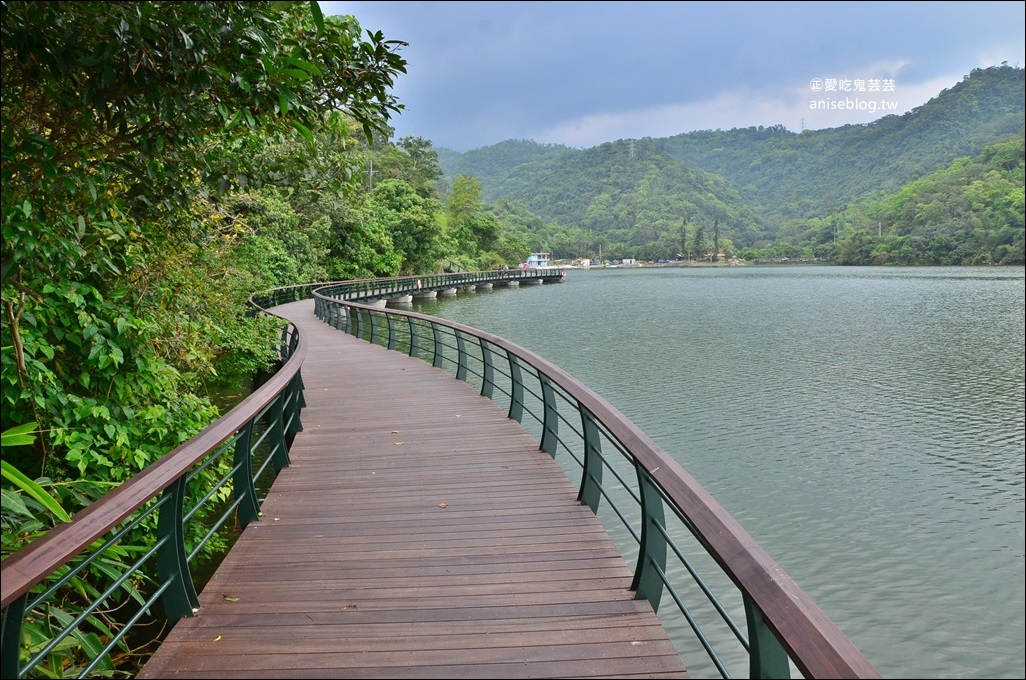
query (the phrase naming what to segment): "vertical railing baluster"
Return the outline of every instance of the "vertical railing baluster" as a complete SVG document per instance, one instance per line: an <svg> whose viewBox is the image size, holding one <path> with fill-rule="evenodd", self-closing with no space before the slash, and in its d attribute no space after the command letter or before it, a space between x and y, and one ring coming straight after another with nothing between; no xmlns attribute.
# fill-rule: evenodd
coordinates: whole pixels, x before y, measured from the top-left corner
<svg viewBox="0 0 1026 680"><path fill-rule="evenodd" d="M584 406L579 404L582 423L584 452L583 456L582 475L578 498L581 503L589 506L593 512L597 513L601 497L601 491L604 465L601 455L601 440L598 427L593 416Z"/></svg>
<svg viewBox="0 0 1026 680"><path fill-rule="evenodd" d="M285 442L284 423L283 415L284 411L284 393L280 393L274 400L268 413L269 423L268 441L274 466L276 473L290 465L289 452Z"/></svg>
<svg viewBox="0 0 1026 680"><path fill-rule="evenodd" d="M20 656L22 636L22 629L28 593L25 593L18 597L3 610L0 628L0 644L2 644L2 653L0 653L0 677L7 678L20 678Z"/></svg>
<svg viewBox="0 0 1026 680"><path fill-rule="evenodd" d="M641 463L635 460L635 466L639 483L642 515L641 526L641 539L632 588L637 591L637 598L646 599L651 603L653 610L658 611L664 585L658 571L665 572L667 546L665 537L660 529L665 525L662 499L649 474L643 467Z"/></svg>
<svg viewBox="0 0 1026 680"><path fill-rule="evenodd" d="M355 312L357 325L356 326L356 331L354 335L358 338L363 339L364 337L364 310L358 309L358 308L354 310Z"/></svg>
<svg viewBox="0 0 1026 680"><path fill-rule="evenodd" d="M390 350L395 350L397 346L397 327L395 321L395 315L390 313L386 314L388 325L388 341L387 348Z"/></svg>
<svg viewBox="0 0 1026 680"><path fill-rule="evenodd" d="M235 497L242 499L237 508L237 517L240 528L244 528L250 522L259 518L259 505L253 480L252 467L252 444L253 422L251 418L243 428L235 445L233 463L233 488Z"/></svg>
<svg viewBox="0 0 1026 680"><path fill-rule="evenodd" d="M518 358L512 354L508 354L511 379L511 399L509 408L508 417L522 423L524 404L524 387L521 370Z"/></svg>
<svg viewBox="0 0 1026 680"><path fill-rule="evenodd" d="M555 393L550 379L539 371L538 375L543 399L543 413L542 434L539 448L555 458L557 449L558 435L558 414Z"/></svg>
<svg viewBox="0 0 1026 680"><path fill-rule="evenodd" d="M444 346L441 340L440 326L436 322L431 322L432 335L434 346L433 359L432 366L440 368L444 365Z"/></svg>
<svg viewBox="0 0 1026 680"><path fill-rule="evenodd" d="M490 399L492 398L495 385L494 380L493 351L489 342L483 338L479 338L483 368L483 374L481 391L481 395Z"/></svg>
<svg viewBox="0 0 1026 680"><path fill-rule="evenodd" d="M750 673L749 678L790 678L790 666L787 654L778 639L766 624L763 615L747 595L743 595L748 631Z"/></svg>
<svg viewBox="0 0 1026 680"><path fill-rule="evenodd" d="M416 330L416 325L414 317L407 317L410 333L410 341L409 356L416 357L419 351L418 344L418 336Z"/></svg>
<svg viewBox="0 0 1026 680"><path fill-rule="evenodd" d="M158 578L160 583L171 582L160 598L169 623L172 627L181 618L192 615L199 606L199 600L189 567L184 536L184 503L188 475L181 475L163 493L164 501L158 512L157 541L159 545L157 552L157 562Z"/></svg>
<svg viewBox="0 0 1026 680"><path fill-rule="evenodd" d="M377 332L376 315L373 311L369 310L367 312L369 322L370 330L370 336L369 341L371 344L375 344L377 339Z"/></svg>
<svg viewBox="0 0 1026 680"><path fill-rule="evenodd" d="M457 379L465 382L467 377L468 369L468 359L463 334L458 330L454 330L454 334L456 339L458 352L458 360L456 376Z"/></svg>
<svg viewBox="0 0 1026 680"><path fill-rule="evenodd" d="M293 442L297 433L303 431L303 427L301 417L302 408L306 405L303 391L304 387L301 372L297 372L290 382L287 388L287 412L286 416L288 423L288 427L285 434L288 449L291 450Z"/></svg>

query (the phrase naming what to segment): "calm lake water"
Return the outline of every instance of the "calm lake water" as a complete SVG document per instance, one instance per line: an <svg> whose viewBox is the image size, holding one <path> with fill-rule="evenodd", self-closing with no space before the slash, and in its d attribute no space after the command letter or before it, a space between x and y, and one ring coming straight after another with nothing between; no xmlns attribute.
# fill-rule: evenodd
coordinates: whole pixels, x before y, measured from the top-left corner
<svg viewBox="0 0 1026 680"><path fill-rule="evenodd" d="M903 268L737 267L569 270L565 284L498 289L415 303L415 309L501 335L553 361L596 391L636 423L705 486L813 598L887 678L1026 678L1024 491L1026 393L1024 268Z"/></svg>

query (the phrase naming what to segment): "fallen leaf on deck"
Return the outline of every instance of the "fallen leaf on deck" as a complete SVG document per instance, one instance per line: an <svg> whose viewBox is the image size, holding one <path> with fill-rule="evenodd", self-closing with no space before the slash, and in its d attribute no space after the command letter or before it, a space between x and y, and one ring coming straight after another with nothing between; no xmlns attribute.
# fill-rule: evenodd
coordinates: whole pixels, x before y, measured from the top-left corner
<svg viewBox="0 0 1026 680"><path fill-rule="evenodd" d="M228 602L235 602L239 601L239 598L233 596L227 595L223 595L223 599Z"/></svg>
<svg viewBox="0 0 1026 680"><path fill-rule="evenodd" d="M212 641L218 641L222 639L222 637L223 636L219 635Z"/></svg>
<svg viewBox="0 0 1026 680"><path fill-rule="evenodd" d="M443 502L441 503L439 503L438 507L441 508L445 508L447 507L447 503Z"/></svg>
<svg viewBox="0 0 1026 680"><path fill-rule="evenodd" d="M396 442L394 442L395 445L400 446L404 444L404 442L400 441Z"/></svg>

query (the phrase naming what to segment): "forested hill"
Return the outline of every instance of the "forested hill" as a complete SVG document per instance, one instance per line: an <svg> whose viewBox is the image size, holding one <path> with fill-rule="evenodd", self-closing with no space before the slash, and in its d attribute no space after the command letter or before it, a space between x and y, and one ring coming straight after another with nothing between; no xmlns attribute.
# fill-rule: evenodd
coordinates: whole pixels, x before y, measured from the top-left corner
<svg viewBox="0 0 1026 680"><path fill-rule="evenodd" d="M1024 128L1024 70L1005 66L976 70L928 102L901 116L890 115L868 124L797 133L789 132L780 127L690 133L659 140L659 147L668 154L724 177L773 224L791 218L806 218L833 211L867 195L897 192L902 186L951 164L956 158L979 155L985 145L1021 134Z"/></svg>
<svg viewBox="0 0 1026 680"><path fill-rule="evenodd" d="M732 188L766 227L766 236L772 240L780 226L789 221L834 213L851 202L900 190L902 186L951 164L956 158L979 155L985 145L1021 135L1026 124L1024 69L1005 66L978 69L925 104L901 116L890 115L871 123L816 131L790 132L781 126L693 132L666 138L635 140L635 156L664 167L671 158L724 178L723 189ZM566 226L585 227L585 212L609 180L610 168L603 164L590 164L605 145L585 150L520 141L511 141L463 153L440 150L439 159L447 178L464 172L480 179L485 200L496 200L499 196L516 197L545 219L557 219ZM748 233L758 232L763 227L754 224ZM730 198L716 194L717 199L730 203Z"/></svg>
<svg viewBox="0 0 1026 680"><path fill-rule="evenodd" d="M592 232L598 242L646 245L659 240L678 241L684 223L708 225L710 236L714 225L718 223L722 234L740 244L749 244L762 237L763 228L758 217L722 178L654 151L649 139L606 143L571 155L560 154L549 160L519 166L510 171L505 196L526 205L546 218ZM656 250L653 254L671 255L682 248Z"/></svg>
<svg viewBox="0 0 1026 680"><path fill-rule="evenodd" d="M497 144L462 153L443 148L436 149L439 165L450 179L459 174L465 174L475 177L493 187L501 186L516 167L536 161L550 160L574 153L574 149L559 145L546 145L524 140L508 140ZM488 200L494 200L498 195L489 191Z"/></svg>

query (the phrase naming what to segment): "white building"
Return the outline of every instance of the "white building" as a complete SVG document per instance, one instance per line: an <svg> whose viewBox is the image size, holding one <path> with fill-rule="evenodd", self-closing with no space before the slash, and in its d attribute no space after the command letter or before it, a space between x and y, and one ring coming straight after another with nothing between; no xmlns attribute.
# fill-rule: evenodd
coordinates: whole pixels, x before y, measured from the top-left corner
<svg viewBox="0 0 1026 680"><path fill-rule="evenodd" d="M550 253L544 252L539 252L535 253L531 253L527 259L526 263L526 267L531 268L547 267L550 260Z"/></svg>

